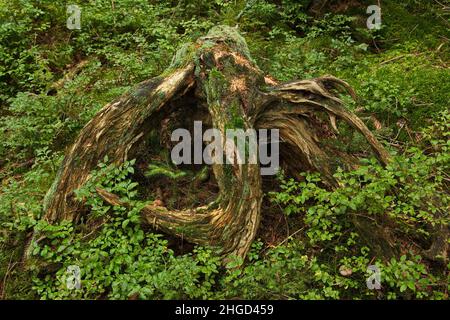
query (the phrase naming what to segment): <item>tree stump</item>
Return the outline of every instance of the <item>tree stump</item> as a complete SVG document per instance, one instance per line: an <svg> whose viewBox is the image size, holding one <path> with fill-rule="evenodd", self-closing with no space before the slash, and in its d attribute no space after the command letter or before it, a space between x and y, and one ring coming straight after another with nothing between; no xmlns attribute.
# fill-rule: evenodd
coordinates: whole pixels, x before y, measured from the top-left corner
<svg viewBox="0 0 450 320"><path fill-rule="evenodd" d="M176 54L170 66L162 75L143 82L116 100L102 108L92 120L83 128L75 142L66 152L62 165L45 201L45 220L51 223L66 220L74 221L83 205L74 199L74 190L79 188L89 179L90 173L105 156L115 163L121 163L126 160L136 158L145 143L150 128L161 127L161 122L177 109L185 107L181 102L188 97L196 101L197 107L209 114L212 126L225 135L225 130L230 128L253 129L278 129L287 166L295 171L299 168L320 172L330 186L336 186L330 161L335 156L319 145L322 132L310 121L314 115L325 115L329 126L336 129L336 118L345 121L364 136L381 162L387 163L389 155L360 119L345 108L338 93L346 93L355 96L353 90L343 81L330 76L279 84L264 75L251 57L246 42L233 27L216 26L206 35L195 42L183 46ZM167 233L180 236L193 243L217 247L225 258L232 256L245 257L256 234L260 221L263 192L259 164L213 164L212 168L220 190L217 200L207 207L200 207L194 210L170 210L162 206L148 205L142 211L143 222L155 225ZM117 196L99 189L98 193L108 204L123 205Z"/></svg>

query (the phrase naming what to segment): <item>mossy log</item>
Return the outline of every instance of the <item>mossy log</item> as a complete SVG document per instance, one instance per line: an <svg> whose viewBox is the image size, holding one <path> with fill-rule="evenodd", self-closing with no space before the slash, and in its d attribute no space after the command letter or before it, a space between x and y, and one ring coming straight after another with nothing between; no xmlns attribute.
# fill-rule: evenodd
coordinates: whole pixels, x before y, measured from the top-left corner
<svg viewBox="0 0 450 320"><path fill-rule="evenodd" d="M311 117L320 114L325 115L330 127L336 129L336 118L348 123L365 137L382 163L387 163L389 156L382 146L359 118L345 108L338 96L339 92L355 96L350 87L343 81L330 76L279 84L265 77L251 57L245 41L234 28L218 26L194 43L183 46L176 54L170 67L160 76L141 83L124 95L106 106L85 126L72 146L68 149L57 177L45 200L45 219L52 223L64 220L75 220L83 205L74 199L74 190L79 188L89 179L90 173L105 156L117 164L137 157L151 128L160 127L161 121L177 108L183 108L183 103L173 103L189 95L210 115L211 125L225 135L225 130L230 128L255 129L266 128L280 130L280 140L289 154L285 163L295 171L299 168L321 172L329 186L337 185L332 176L333 170L330 159L336 156L320 146L321 132L311 121ZM173 211L161 206L149 205L142 210L143 221L156 226L169 234L178 235L191 242L218 248L225 257L233 256L245 257L256 234L260 221L263 192L259 164L213 164L212 168L220 190L217 200L209 206L188 210ZM99 189L98 193L108 203L114 205L125 205L115 195Z"/></svg>

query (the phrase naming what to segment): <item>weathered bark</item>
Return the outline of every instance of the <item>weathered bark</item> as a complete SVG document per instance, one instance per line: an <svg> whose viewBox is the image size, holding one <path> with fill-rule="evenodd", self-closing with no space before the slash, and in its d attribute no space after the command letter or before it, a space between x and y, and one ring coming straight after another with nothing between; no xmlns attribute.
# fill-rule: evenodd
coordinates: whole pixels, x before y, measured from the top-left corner
<svg viewBox="0 0 450 320"><path fill-rule="evenodd" d="M208 111L213 127L219 129L224 136L227 129L239 127L243 129L258 128L280 129L280 139L290 150L290 161L299 162L302 167L318 171L324 175L329 185L336 185L332 175L333 169L329 164L330 155L320 147L320 133L308 120L309 115L324 113L329 117L331 126L336 129L336 118L344 120L362 133L372 147L381 162L387 163L388 154L359 118L344 108L336 93L339 89L355 95L345 82L330 76L309 80L299 81L268 87L271 82L266 78L250 56L246 43L234 28L216 27L211 30L208 35L180 49L174 58L172 65L159 77L141 83L128 93L106 106L86 125L73 145L67 152L58 175L46 198L45 219L50 222L76 219L83 204L74 200L73 193L89 179L89 174L106 155L112 162L119 163L137 156L150 128L158 127L173 106L183 105L170 103L181 98L189 91L194 94L199 106ZM217 200L209 206L188 210L173 211L161 206L148 205L142 212L144 222L157 226L167 233L178 235L195 243L217 247L225 257L232 255L245 257L256 234L261 215L262 187L259 164L214 164L213 171L220 190ZM126 205L115 195L99 188L98 193L108 203L114 205Z"/></svg>
<svg viewBox="0 0 450 320"><path fill-rule="evenodd" d="M135 146L144 135L145 131L152 121L151 116L160 111L169 100L182 93L194 84L193 72L194 64L189 64L183 68L177 69L165 77L158 77L141 83L129 93L121 97L116 101L105 106L83 129L73 145L68 149L55 181L47 195L44 208L46 212L45 219L51 222L62 220L73 220L81 204L75 202L73 191L79 188L88 180L90 172L97 166L99 160L107 156L114 162L120 163L135 156Z"/></svg>

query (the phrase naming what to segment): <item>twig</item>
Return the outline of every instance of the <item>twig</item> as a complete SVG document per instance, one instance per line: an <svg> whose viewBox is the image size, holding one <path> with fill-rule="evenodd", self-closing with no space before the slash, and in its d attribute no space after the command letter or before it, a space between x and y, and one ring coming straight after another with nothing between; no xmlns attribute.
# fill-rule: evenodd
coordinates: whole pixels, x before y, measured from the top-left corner
<svg viewBox="0 0 450 320"><path fill-rule="evenodd" d="M295 235L304 229L304 227L303 227L299 229L290 235L277 245L276 247L278 247L282 245Z"/></svg>
<svg viewBox="0 0 450 320"><path fill-rule="evenodd" d="M398 60L406 56L406 55L403 54L385 61L381 62L380 65L383 65L388 63L394 61Z"/></svg>

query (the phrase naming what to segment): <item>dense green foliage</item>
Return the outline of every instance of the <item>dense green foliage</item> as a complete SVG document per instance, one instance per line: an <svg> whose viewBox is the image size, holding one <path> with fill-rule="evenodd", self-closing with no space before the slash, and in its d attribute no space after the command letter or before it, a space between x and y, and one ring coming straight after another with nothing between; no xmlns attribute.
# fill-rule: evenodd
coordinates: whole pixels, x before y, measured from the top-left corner
<svg viewBox="0 0 450 320"><path fill-rule="evenodd" d="M307 10L310 1L183 0L179 1L127 0L106 1L0 0L0 298L60 298L161 299L184 298L355 299L376 298L399 299L448 299L450 264L428 260L420 249L428 247L438 226L449 224L449 112L450 72L448 68L450 16L437 1L382 1L383 17L381 30L370 31L365 26L367 2L363 1L340 1L352 3L349 7L334 5L316 14ZM133 178L135 163L131 161L117 167L108 164L108 158L93 172L90 182L77 192L77 197L85 200L91 212L78 222L49 225L41 220L44 198L57 172L64 150L99 109L136 83L159 74L168 66L175 51L181 44L199 37L216 24L237 25L248 43L253 57L264 72L281 81L331 74L349 82L359 95L359 102L350 104L395 157L386 169L369 159L352 172L338 171L336 177L341 187L335 190L324 189L317 174L305 173L302 181L279 175L280 188L266 195L274 206L281 208L290 228L289 234L276 243L263 239L256 241L246 261L234 261L224 268L211 248L197 248L181 252L174 241L139 223L139 211L145 203L138 191L139 185ZM370 154L360 136L345 132L341 147L360 155ZM81 30L66 29L66 5L77 3L82 7ZM97 185L118 194L130 205L125 207L106 205L94 192ZM172 179L183 177L186 172L152 163L146 172L148 176L166 176ZM80 290L67 290L66 268L71 265L81 266L82 286ZM381 270L382 290L369 290L366 286L367 266L376 264ZM387 229L385 241L395 243L389 249L372 236ZM34 229L40 236L37 243L27 243ZM367 234L366 224L373 225L374 234ZM27 248L32 258L24 264Z"/></svg>

